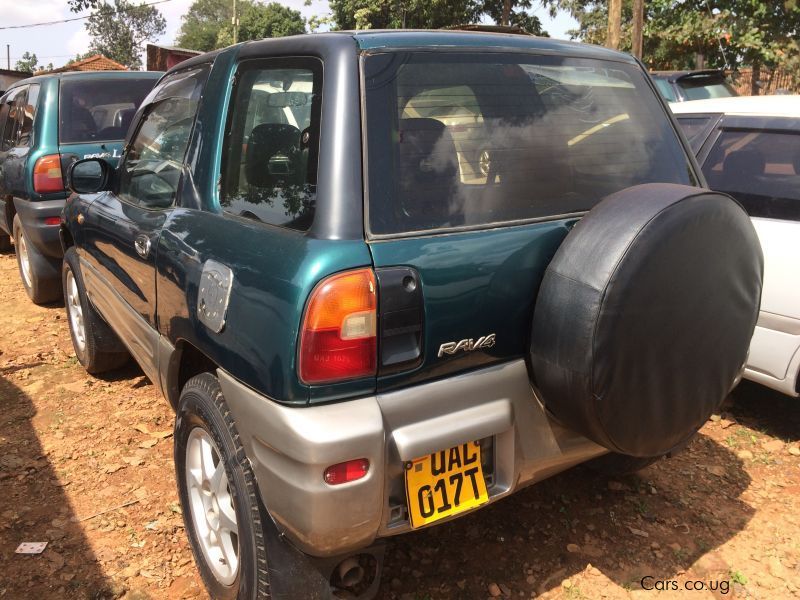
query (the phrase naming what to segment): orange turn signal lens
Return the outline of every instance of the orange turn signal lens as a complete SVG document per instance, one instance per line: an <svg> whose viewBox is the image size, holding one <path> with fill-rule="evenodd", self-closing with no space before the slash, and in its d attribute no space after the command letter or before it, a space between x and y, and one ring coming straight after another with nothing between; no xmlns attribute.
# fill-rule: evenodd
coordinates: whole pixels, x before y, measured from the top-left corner
<svg viewBox="0 0 800 600"><path fill-rule="evenodd" d="M336 274L322 281L312 293L308 303L301 333L299 360L299 376L303 382L311 384L332 382L375 375L377 359L377 296L374 272L368 268Z"/></svg>
<svg viewBox="0 0 800 600"><path fill-rule="evenodd" d="M39 194L58 192L65 190L62 176L60 155L56 154L41 156L34 165L33 178L33 183L34 191Z"/></svg>

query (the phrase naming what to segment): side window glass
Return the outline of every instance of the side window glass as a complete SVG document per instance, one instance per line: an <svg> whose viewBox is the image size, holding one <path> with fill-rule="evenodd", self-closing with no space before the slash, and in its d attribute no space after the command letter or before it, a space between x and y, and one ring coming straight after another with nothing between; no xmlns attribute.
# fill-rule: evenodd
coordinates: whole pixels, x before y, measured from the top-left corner
<svg viewBox="0 0 800 600"><path fill-rule="evenodd" d="M35 117L38 101L39 89L40 85L29 85L27 94L20 103L20 114L21 122L19 140L19 146L29 147L33 130L33 122Z"/></svg>
<svg viewBox="0 0 800 600"><path fill-rule="evenodd" d="M166 209L174 204L183 169L184 158L189 141L207 73L206 68L173 74L162 82L145 101L147 105L119 169L119 196L125 201L151 209Z"/></svg>
<svg viewBox="0 0 800 600"><path fill-rule="evenodd" d="M752 130L723 130L702 167L709 185L712 189L728 193L738 200L751 216L800 221L800 135L796 133Z"/></svg>
<svg viewBox="0 0 800 600"><path fill-rule="evenodd" d="M315 209L321 99L322 69L320 61L310 58L274 59L267 61L247 61L240 66L233 94L232 110L228 120L228 133L222 168L223 183L221 205L226 212L262 222L304 231L310 227Z"/></svg>
<svg viewBox="0 0 800 600"><path fill-rule="evenodd" d="M18 139L20 121L19 98L24 95L25 87L18 88L7 94L3 102L2 109L0 113L0 122L5 115L5 121L0 142L0 151L7 151L14 147Z"/></svg>

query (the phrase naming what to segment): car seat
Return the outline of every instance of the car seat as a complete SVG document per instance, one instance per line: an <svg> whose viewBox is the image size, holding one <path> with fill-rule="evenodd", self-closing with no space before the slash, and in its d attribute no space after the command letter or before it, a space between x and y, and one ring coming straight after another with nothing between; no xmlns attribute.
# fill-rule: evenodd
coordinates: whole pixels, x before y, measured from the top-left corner
<svg viewBox="0 0 800 600"><path fill-rule="evenodd" d="M444 220L452 224L451 203L455 200L454 191L457 186L459 169L456 147L451 135L443 123L433 118L406 118L399 121L399 131L398 158L399 162L398 183L399 199L398 206L405 216L414 220L424 220L431 224L440 223Z"/></svg>
<svg viewBox="0 0 800 600"><path fill-rule="evenodd" d="M305 175L302 162L301 133L298 128L288 124L266 123L254 127L249 137L245 167L245 175L249 185L264 188L279 186L299 185L304 183Z"/></svg>

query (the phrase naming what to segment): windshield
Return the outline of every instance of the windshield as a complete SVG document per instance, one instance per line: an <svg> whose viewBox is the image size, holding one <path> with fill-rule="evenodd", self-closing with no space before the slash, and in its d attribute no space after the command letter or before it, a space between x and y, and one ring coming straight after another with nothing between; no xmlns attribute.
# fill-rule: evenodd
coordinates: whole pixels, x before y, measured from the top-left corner
<svg viewBox="0 0 800 600"><path fill-rule="evenodd" d="M366 56L365 61L369 228L373 235L498 223L582 212L591 208L605 196L630 186L650 182L696 183L684 149L644 73L634 65L593 60L506 53L427 52L396 52Z"/></svg>
<svg viewBox="0 0 800 600"><path fill-rule="evenodd" d="M725 81L718 78L700 77L692 77L678 80L678 84L683 91L687 101L711 98L720 98L736 96L738 95L732 86Z"/></svg>
<svg viewBox="0 0 800 600"><path fill-rule="evenodd" d="M153 77L146 78L108 78L70 79L62 80L60 88L59 131L59 140L61 144L122 140L140 103L155 85L157 79Z"/></svg>

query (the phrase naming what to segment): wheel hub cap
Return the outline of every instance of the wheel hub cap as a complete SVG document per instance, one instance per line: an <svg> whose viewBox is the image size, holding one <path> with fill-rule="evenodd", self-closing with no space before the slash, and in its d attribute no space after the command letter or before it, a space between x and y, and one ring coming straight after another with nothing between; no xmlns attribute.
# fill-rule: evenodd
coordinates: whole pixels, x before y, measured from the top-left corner
<svg viewBox="0 0 800 600"><path fill-rule="evenodd" d="M76 347L81 352L85 351L86 339L84 317L76 280L71 269L68 269L66 277L66 291L67 293L66 304L71 327Z"/></svg>
<svg viewBox="0 0 800 600"><path fill-rule="evenodd" d="M239 566L239 553L237 520L229 483L219 450L210 435L202 428L195 428L190 433L187 441L185 473L189 499L190 517L206 562L216 579L223 585L231 585L236 578Z"/></svg>

